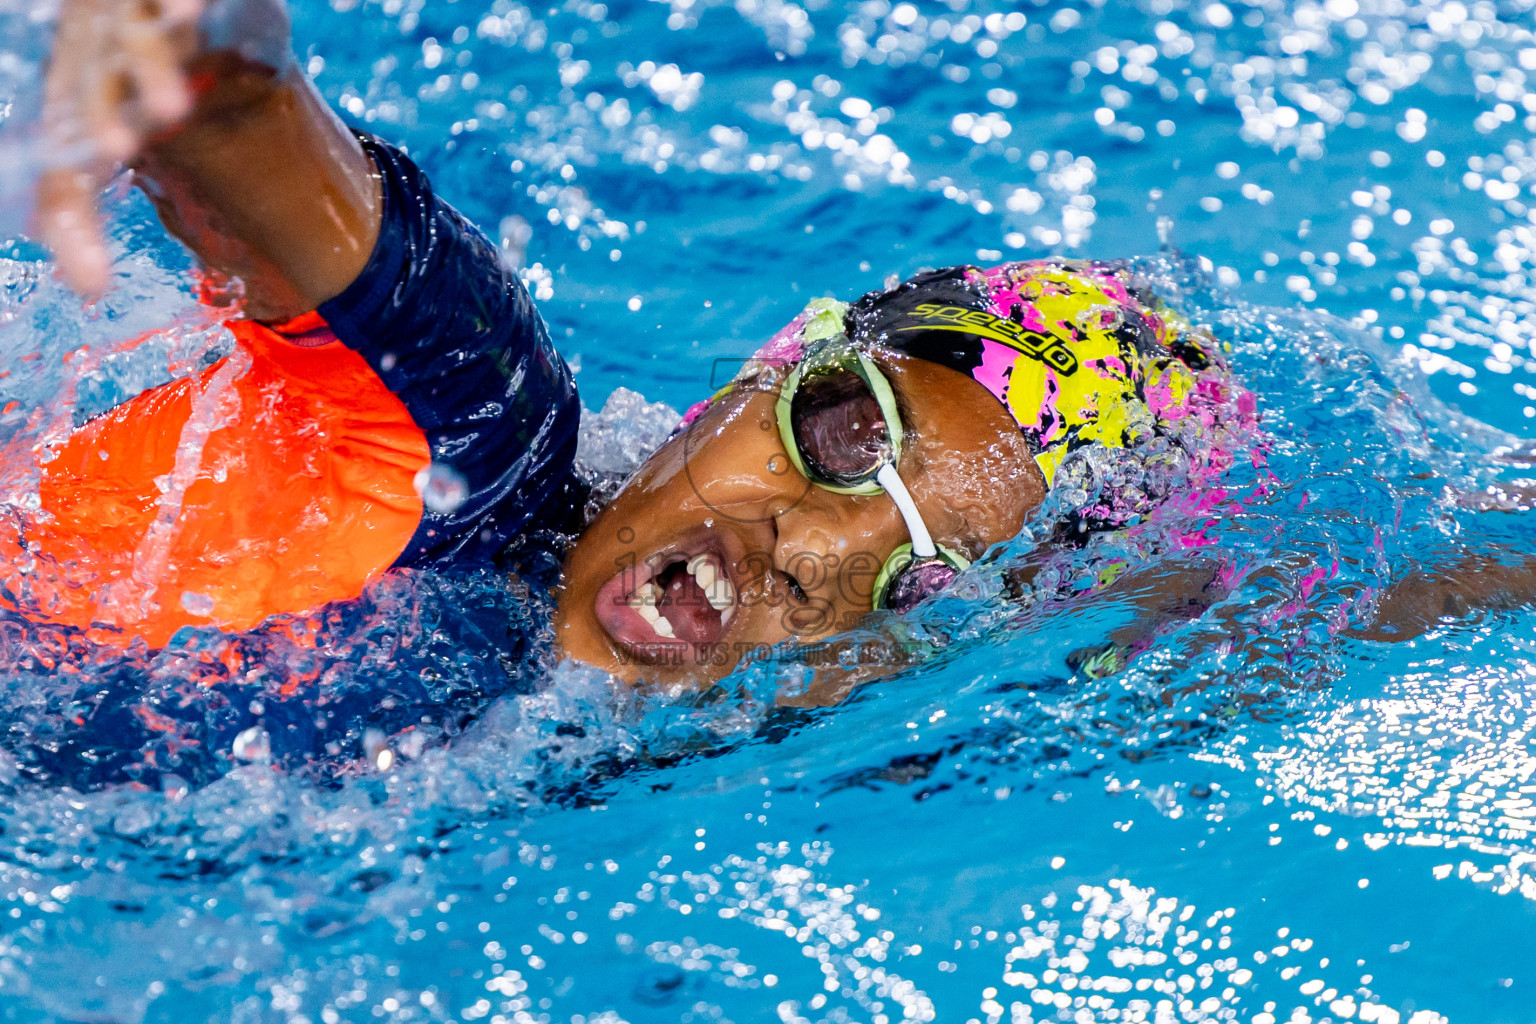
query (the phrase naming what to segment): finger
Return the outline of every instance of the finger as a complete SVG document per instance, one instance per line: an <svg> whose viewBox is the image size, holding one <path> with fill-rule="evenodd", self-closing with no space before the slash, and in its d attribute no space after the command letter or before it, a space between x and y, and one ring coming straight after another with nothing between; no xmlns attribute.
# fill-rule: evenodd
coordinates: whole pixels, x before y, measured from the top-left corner
<svg viewBox="0 0 1536 1024"><path fill-rule="evenodd" d="M96 57L98 49L88 30L90 20L87 5L77 1L66 4L61 16L45 79L43 123L50 142L55 148L71 147L87 137L81 104L89 68Z"/></svg>
<svg viewBox="0 0 1536 1024"><path fill-rule="evenodd" d="M159 0L160 19L169 26L194 24L200 19L206 6L204 0Z"/></svg>
<svg viewBox="0 0 1536 1024"><path fill-rule="evenodd" d="M57 166L84 166L97 158L122 159L131 148L132 136L117 109L122 92L117 71L121 60L117 54L116 29L99 4L90 0L71 0L61 14L45 82L44 126L53 149L52 162Z"/></svg>
<svg viewBox="0 0 1536 1024"><path fill-rule="evenodd" d="M123 26L122 37L130 77L137 95L139 111L148 127L164 127L178 122L191 111L191 97L175 45L164 27L156 20L135 20Z"/></svg>
<svg viewBox="0 0 1536 1024"><path fill-rule="evenodd" d="M139 142L139 132L128 122L126 107L130 87L120 61L103 58L94 62L83 71L79 97L82 127L86 133L84 141L92 145L95 157L112 164L124 162L135 153Z"/></svg>
<svg viewBox="0 0 1536 1024"><path fill-rule="evenodd" d="M54 252L60 275L67 286L92 302L104 295L110 280L111 262L102 237L100 220L95 205L97 182L89 172L76 169L55 169L45 173L38 182L37 234Z"/></svg>
<svg viewBox="0 0 1536 1024"><path fill-rule="evenodd" d="M119 113L124 86L113 65L116 13L114 0L66 0L50 60L45 86L44 124L52 167L39 176L33 233L55 251L60 275L68 286L90 299L103 295L110 280L110 261L103 238L96 203L104 157L115 159L130 153L137 141Z"/></svg>

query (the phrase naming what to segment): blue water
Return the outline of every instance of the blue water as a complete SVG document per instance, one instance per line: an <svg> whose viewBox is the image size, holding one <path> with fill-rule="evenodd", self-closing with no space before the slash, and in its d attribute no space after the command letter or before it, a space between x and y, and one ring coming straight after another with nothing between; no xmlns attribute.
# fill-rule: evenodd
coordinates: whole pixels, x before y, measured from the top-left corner
<svg viewBox="0 0 1536 1024"><path fill-rule="evenodd" d="M1210 550L1243 568L1233 595L1097 682L1070 670L1067 656L1138 614L1125 602L1050 600L1024 611L986 600L987 568L916 624L950 640L942 654L820 713L774 711L775 666L756 665L701 702L625 696L592 670L548 664L542 596L491 577L398 576L354 606L232 638L200 634L164 652L94 650L77 638L4 619L0 833L0 1018L21 1021L861 1021L1536 1021L1536 752L1531 611L1473 614L1395 647L1339 638L1332 629L1386 580L1473 549L1530 550L1536 529L1522 516L1461 511L1453 495L1521 476L1498 452L1534 429L1536 44L1530 2L1129 3L663 3L345 2L296 9L297 49L331 102L410 151L520 262L594 410L620 385L679 408L705 394L716 361L742 357L817 294L853 295L924 266L1045 255L1140 256L1171 302L1231 345L1239 378L1258 395L1268 439L1255 446L1276 483L1240 459ZM125 253L119 290L93 311L62 294L24 240L0 264L0 393L21 403L0 428L41 437L226 345L191 309L184 259L136 198L114 198L112 234ZM4 4L0 82L24 113L46 37L47 10ZM622 471L670 421L657 408L635 429L624 393L587 434L587 463ZM1127 553L1149 581L1187 563L1152 531L1090 547L1060 568L1066 580ZM174 321L173 335L124 358L110 343ZM13 220L26 160L5 163ZM6 501L26 504L28 479L0 479Z"/></svg>

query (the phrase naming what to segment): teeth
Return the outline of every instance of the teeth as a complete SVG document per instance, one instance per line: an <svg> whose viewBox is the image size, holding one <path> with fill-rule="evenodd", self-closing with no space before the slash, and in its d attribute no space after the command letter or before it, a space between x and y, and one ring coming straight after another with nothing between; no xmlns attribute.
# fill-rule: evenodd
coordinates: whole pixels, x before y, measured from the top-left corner
<svg viewBox="0 0 1536 1024"><path fill-rule="evenodd" d="M638 610L641 616L648 622L654 624L660 616L656 606L659 598L659 594L656 587L648 581L639 587L629 603Z"/></svg>
<svg viewBox="0 0 1536 1024"><path fill-rule="evenodd" d="M713 609L723 613L735 606L734 588L728 579L720 574L715 564L705 555L697 555L686 566Z"/></svg>
<svg viewBox="0 0 1536 1024"><path fill-rule="evenodd" d="M728 622L734 613L736 602L734 587L708 555L697 555L688 561L686 567L712 608L721 614L722 622ZM670 621L661 614L657 606L662 595L659 589L650 581L639 586L628 602L652 628L660 638L675 639L675 631Z"/></svg>
<svg viewBox="0 0 1536 1024"><path fill-rule="evenodd" d="M714 586L705 590L707 600L713 609L723 613L731 611L735 605L735 596L733 587L728 580L721 577Z"/></svg>
<svg viewBox="0 0 1536 1024"><path fill-rule="evenodd" d="M638 587L635 594L631 597L629 604L636 608L642 618L649 624L657 635L666 638L673 638L675 634L671 623L657 609L660 593L652 583L648 582Z"/></svg>
<svg viewBox="0 0 1536 1024"><path fill-rule="evenodd" d="M719 575L715 567L710 561L697 558L689 563L689 570L698 586L707 594L713 589L719 579Z"/></svg>

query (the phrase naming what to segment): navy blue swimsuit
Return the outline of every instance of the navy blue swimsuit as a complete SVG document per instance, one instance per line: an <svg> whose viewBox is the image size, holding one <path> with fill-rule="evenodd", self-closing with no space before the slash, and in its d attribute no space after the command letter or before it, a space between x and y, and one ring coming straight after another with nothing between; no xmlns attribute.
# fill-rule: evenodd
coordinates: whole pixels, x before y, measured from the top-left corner
<svg viewBox="0 0 1536 1024"><path fill-rule="evenodd" d="M450 468L467 487L467 499L451 511L425 510L418 530L395 564L401 566L460 564L493 558L518 534L550 513L546 506L569 482L581 411L574 382L520 278L503 264L497 246L436 194L424 173L398 149L368 135L359 136L382 175L384 200L381 232L367 267L343 293L318 308L339 340L363 356L378 376L403 401L430 444L434 466Z"/></svg>

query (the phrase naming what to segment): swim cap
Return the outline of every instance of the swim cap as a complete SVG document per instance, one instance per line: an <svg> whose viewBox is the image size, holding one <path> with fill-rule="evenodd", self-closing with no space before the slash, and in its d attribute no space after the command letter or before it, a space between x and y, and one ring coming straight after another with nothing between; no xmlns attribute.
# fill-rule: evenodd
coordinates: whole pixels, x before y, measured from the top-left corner
<svg viewBox="0 0 1536 1024"><path fill-rule="evenodd" d="M1039 259L985 268L962 266L922 273L892 288L870 293L850 305L827 299L815 300L750 359L735 380L753 379L767 366L798 362L811 344L842 335L869 349L929 360L971 377L1005 407L1029 443L1048 486L1056 483L1059 468L1070 453L1091 444L1127 450L1163 436L1185 449L1220 418L1234 396L1225 382L1219 347L1157 301L1150 291L1133 287L1132 275L1125 264ZM1096 518L1123 522L1140 513L1134 502ZM691 408L683 423L691 423L709 401Z"/></svg>

